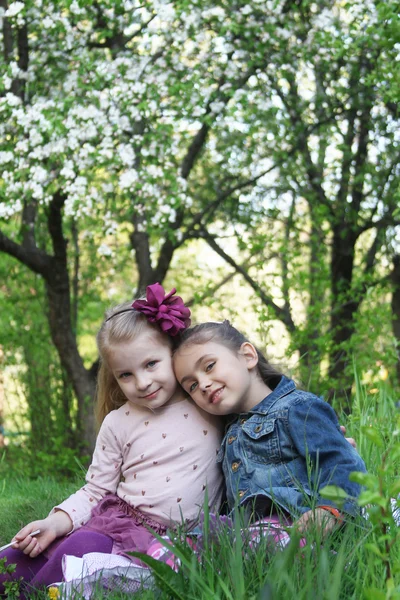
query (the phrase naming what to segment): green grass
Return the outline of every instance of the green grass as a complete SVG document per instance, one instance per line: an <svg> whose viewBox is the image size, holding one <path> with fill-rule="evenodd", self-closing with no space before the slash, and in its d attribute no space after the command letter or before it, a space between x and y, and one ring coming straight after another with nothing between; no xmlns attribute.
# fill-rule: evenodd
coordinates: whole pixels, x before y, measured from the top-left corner
<svg viewBox="0 0 400 600"><path fill-rule="evenodd" d="M176 551L183 564L178 574L162 566L156 570L156 588L129 595L117 592L96 591L95 598L112 600L134 598L165 600L172 598L190 600L321 600L363 599L370 600L400 599L400 542L397 538L398 534L388 510L388 498L400 492L398 469L400 462L400 417L396 405L397 397L383 386L375 395L366 394L357 380L353 414L346 422L347 434L355 438L370 473L364 497L372 507L369 521L361 520L348 524L345 530L332 536L322 543L317 532L310 532L306 548L299 548L296 536L284 551L271 551L264 540L256 550L249 549L239 536L222 534L219 540L205 548L200 561L184 543L177 543ZM15 476L10 469L0 488L0 542L5 544L23 524L45 515L54 504L78 488L82 479L61 484L48 477L32 481ZM44 593L31 598L47 598Z"/></svg>
<svg viewBox="0 0 400 600"><path fill-rule="evenodd" d="M32 481L24 479L20 477L10 477L2 481L0 492L0 513L1 517L0 532L0 545L7 543L18 530L29 522L46 516L55 503L59 502L78 489L84 483L81 479L66 483L61 484L49 477L45 477Z"/></svg>

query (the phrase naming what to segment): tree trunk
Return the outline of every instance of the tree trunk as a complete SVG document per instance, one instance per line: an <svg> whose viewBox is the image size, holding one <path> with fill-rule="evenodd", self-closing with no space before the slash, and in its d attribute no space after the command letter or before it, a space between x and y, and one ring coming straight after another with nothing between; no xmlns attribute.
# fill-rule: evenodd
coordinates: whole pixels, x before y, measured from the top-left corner
<svg viewBox="0 0 400 600"><path fill-rule="evenodd" d="M347 346L355 330L354 316L361 301L351 297L352 282L355 250L355 237L347 227L336 225L333 232L333 240L331 264L332 305L331 324L333 346L329 359L329 377L336 382L335 388L330 388L329 398L337 397L346 413L350 413L351 403L351 379L346 371L349 365L350 356Z"/></svg>
<svg viewBox="0 0 400 600"><path fill-rule="evenodd" d="M398 359L396 365L397 381L400 386L400 255L395 255L393 262L393 269L391 273L391 277L393 288L391 304L392 312L392 324L393 332L397 345L397 355Z"/></svg>
<svg viewBox="0 0 400 600"><path fill-rule="evenodd" d="M60 358L61 363L71 382L78 401L78 415L77 420L78 440L81 436L83 449L90 452L93 450L96 437L96 431L93 404L95 389L95 379L90 371L85 368L77 347L76 339L72 331L68 271L55 267L53 271L53 276L46 280L46 287L49 309L49 321L52 339Z"/></svg>

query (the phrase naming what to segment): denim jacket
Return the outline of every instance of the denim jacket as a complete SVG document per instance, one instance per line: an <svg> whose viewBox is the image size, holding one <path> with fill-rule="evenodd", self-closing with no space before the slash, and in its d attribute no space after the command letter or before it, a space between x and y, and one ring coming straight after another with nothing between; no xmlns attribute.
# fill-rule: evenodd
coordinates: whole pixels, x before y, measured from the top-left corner
<svg viewBox="0 0 400 600"><path fill-rule="evenodd" d="M352 471L366 471L365 464L356 451L346 440L340 430L338 421L334 411L328 403L308 392L297 390L294 381L282 376L276 388L248 413L238 415L228 426L217 459L222 465L227 487L227 497L230 510L237 504L245 504L260 496L266 496L294 517L319 505L336 506L335 503L320 497L319 490L328 485L336 485L344 489L348 496L343 505L338 508L352 515L359 513L356 502L362 486L348 480Z"/></svg>

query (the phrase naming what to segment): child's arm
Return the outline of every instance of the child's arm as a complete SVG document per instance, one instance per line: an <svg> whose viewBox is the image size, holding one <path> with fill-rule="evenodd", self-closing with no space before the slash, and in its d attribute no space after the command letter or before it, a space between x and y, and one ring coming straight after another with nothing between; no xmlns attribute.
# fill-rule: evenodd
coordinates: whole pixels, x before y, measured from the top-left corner
<svg viewBox="0 0 400 600"><path fill-rule="evenodd" d="M340 432L336 414L330 405L314 395L306 393L290 406L287 424L290 438L298 453L306 462L311 464L310 479L310 489L315 491L316 507L323 505L336 506L333 502L319 497L319 490L327 485L335 485L347 491L348 498L339 509L352 515L356 515L358 511L356 500L361 491L361 486L349 479L350 474L355 471L366 472L365 464L355 450L347 441Z"/></svg>
<svg viewBox="0 0 400 600"><path fill-rule="evenodd" d="M49 516L63 510L70 518L72 522L72 530L78 529L90 519L93 508L108 494L116 494L119 485L123 460L123 448L124 440L122 432L122 421L124 413L117 415L118 411L112 411L104 420L99 432L91 464L86 475L86 482L84 486L52 509Z"/></svg>
<svg viewBox="0 0 400 600"><path fill-rule="evenodd" d="M57 511L44 519L31 522L18 532L15 536L15 542L12 547L20 550L25 554L33 558L37 556L47 548L56 538L63 536L72 531L73 525L69 515L63 511ZM33 537L29 534L40 528L40 534Z"/></svg>

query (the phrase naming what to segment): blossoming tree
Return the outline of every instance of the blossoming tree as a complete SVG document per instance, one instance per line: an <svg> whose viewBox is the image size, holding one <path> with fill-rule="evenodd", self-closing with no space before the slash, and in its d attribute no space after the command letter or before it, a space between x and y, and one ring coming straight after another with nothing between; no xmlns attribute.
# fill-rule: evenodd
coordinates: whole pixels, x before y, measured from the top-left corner
<svg viewBox="0 0 400 600"><path fill-rule="evenodd" d="M379 252L384 252L397 221L394 191L398 183L395 99L385 82L389 79L396 41L390 21L394 3L383 4L354 2L351 6L328 0L294 3L283 0L244 1L88 0L0 0L2 58L0 88L0 248L45 280L51 336L79 401L79 422L84 425L86 442L91 445L94 435L91 404L94 388L93 371L85 367L78 348L71 305L73 244L96 239L98 257L125 252L118 240L125 233L134 252L140 292L149 283L164 281L175 252L191 239L202 238L248 281L268 310L269 317L282 320L300 351L309 344L311 329L318 338L323 304L331 306L333 339L332 375L339 374L348 360L342 349L352 336L355 315L367 280L354 278L357 242L364 231L376 232L357 272L372 272ZM249 261L256 254L258 269L268 260L268 249L281 256L279 279L282 290L281 301L274 298L272 285L261 283ZM306 324L296 322L290 300L291 286L302 291L307 281ZM237 236L244 263L240 263L224 249L221 232ZM304 242L307 246L307 260L296 260Z"/></svg>

